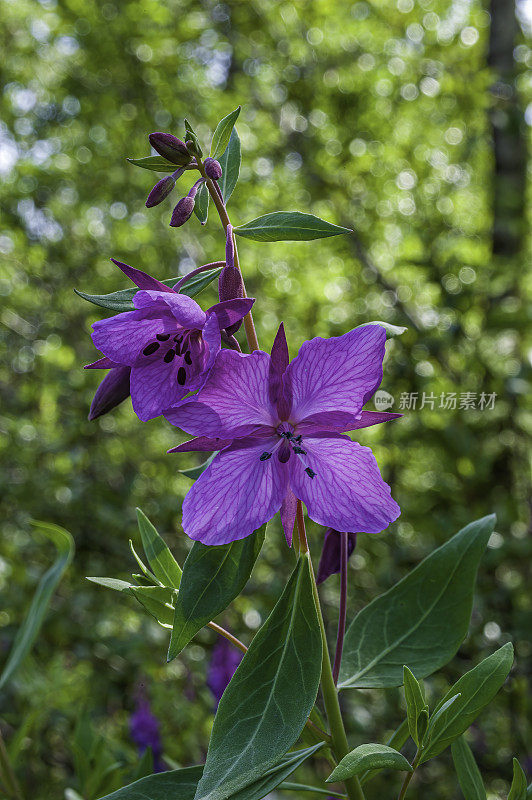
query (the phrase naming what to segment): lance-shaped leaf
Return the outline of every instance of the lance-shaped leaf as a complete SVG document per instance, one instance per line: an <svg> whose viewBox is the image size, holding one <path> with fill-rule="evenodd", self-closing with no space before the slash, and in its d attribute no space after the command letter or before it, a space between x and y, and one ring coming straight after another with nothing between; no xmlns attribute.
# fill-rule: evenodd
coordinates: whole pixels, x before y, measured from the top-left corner
<svg viewBox="0 0 532 800"><path fill-rule="evenodd" d="M213 135L211 147L211 155L213 158L217 158L224 153L229 142L231 134L241 109L239 105L236 109L226 116L219 122Z"/></svg>
<svg viewBox="0 0 532 800"><path fill-rule="evenodd" d="M436 708L427 732L427 743L420 759L420 764L438 755L467 729L483 709L492 700L503 684L511 668L513 661L513 648L510 642L498 650L460 678L442 699ZM457 695L461 695L453 702L448 702Z"/></svg>
<svg viewBox="0 0 532 800"><path fill-rule="evenodd" d="M412 772L413 768L404 756L395 749L379 743L367 743L357 747L344 757L326 780L327 783L345 780L359 775L369 769L392 769Z"/></svg>
<svg viewBox="0 0 532 800"><path fill-rule="evenodd" d="M426 727L425 721L427 718L428 708L425 701L423 687L417 680L407 666L403 666L403 671L405 698L407 709L407 716L409 731L412 738L417 745L420 746ZM423 730L418 730L418 720L423 720L422 725Z"/></svg>
<svg viewBox="0 0 532 800"><path fill-rule="evenodd" d="M321 635L312 592L308 555L300 558L284 591L269 617L256 635L221 699L213 728L203 775L194 800L224 800L262 777L296 741L315 702L321 671Z"/></svg>
<svg viewBox="0 0 532 800"><path fill-rule="evenodd" d="M136 166L153 171L160 172L171 173L175 172L178 168L175 163L169 162L165 157L158 155L160 156L150 156L138 159L127 158L127 161Z"/></svg>
<svg viewBox="0 0 532 800"><path fill-rule="evenodd" d="M126 289L102 295L93 295L85 293L75 289L76 294L89 302L104 308L119 312L130 311L134 310L133 299L134 295L140 290L136 286ZM190 279L182 288L180 293L193 297L197 295L219 276L222 268L215 268L212 270L207 270ZM173 287L183 276L178 276L173 278L161 281L165 285Z"/></svg>
<svg viewBox="0 0 532 800"><path fill-rule="evenodd" d="M210 465L219 451L215 451L209 457L206 461L195 467L183 470L178 470L179 473L184 475L192 480L196 480Z"/></svg>
<svg viewBox="0 0 532 800"><path fill-rule="evenodd" d="M141 509L136 508L139 529L146 557L151 568L155 576L158 580L164 586L178 589L180 584L182 571L168 547L153 525Z"/></svg>
<svg viewBox="0 0 532 800"><path fill-rule="evenodd" d="M230 795L230 800L260 800L268 795L277 787L281 785L283 781L293 773L297 767L301 765L305 760L323 746L322 741L306 749L288 753L283 757L259 779Z"/></svg>
<svg viewBox="0 0 532 800"><path fill-rule="evenodd" d="M312 792L318 794L327 796L329 798L347 798L348 796L340 792L334 792L331 788L325 789L310 785L302 784L294 782L288 782L284 781L279 787L282 791L307 792Z"/></svg>
<svg viewBox="0 0 532 800"><path fill-rule="evenodd" d="M526 776L518 760L514 757L513 762L513 776L509 794L508 796L508 800L526 800L527 794L527 783Z"/></svg>
<svg viewBox="0 0 532 800"><path fill-rule="evenodd" d="M334 236L351 232L351 230L332 224L313 215L299 212L279 212L270 213L250 221L233 229L235 234L256 241L268 242L277 241L306 241Z"/></svg>
<svg viewBox="0 0 532 800"><path fill-rule="evenodd" d="M33 525L37 528L53 542L58 552L56 560L40 579L27 614L16 635L9 655L0 676L0 689L12 678L29 652L42 625L51 598L65 570L72 558L74 551L74 542L72 536L64 529L52 523L34 521Z"/></svg>
<svg viewBox="0 0 532 800"><path fill-rule="evenodd" d="M486 794L481 775L471 750L463 735L452 743L451 748L453 760L459 783L465 800L486 800Z"/></svg>
<svg viewBox="0 0 532 800"><path fill-rule="evenodd" d="M239 137L235 128L233 128L228 144L225 150L218 160L222 168L222 176L218 182L218 185L221 191L224 203L228 201L233 192L238 180L241 163L241 146Z"/></svg>
<svg viewBox="0 0 532 800"><path fill-rule="evenodd" d="M199 188L195 196L194 213L202 225L206 223L208 218L209 200L209 192L205 183L203 183Z"/></svg>
<svg viewBox="0 0 532 800"><path fill-rule="evenodd" d="M373 601L356 616L346 634L339 687L366 687L383 688L401 685L403 678L403 665L408 664L418 678L426 677L448 662L456 652L467 632L472 608L474 585L479 562L494 527L495 517L491 515L471 523L422 561L417 567L390 590Z"/></svg>
<svg viewBox="0 0 532 800"><path fill-rule="evenodd" d="M207 546L199 542L195 542L184 564L180 590L176 602L172 633L168 653L168 661L176 657L195 635L203 627L226 608L240 593L248 581L264 540L264 526L249 537L221 546Z"/></svg>
<svg viewBox="0 0 532 800"><path fill-rule="evenodd" d="M164 627L171 628L173 621L176 592L172 589L168 587L158 586L140 586L118 579L102 577L94 577L90 576L87 580L122 593L132 595L144 608L153 617Z"/></svg>

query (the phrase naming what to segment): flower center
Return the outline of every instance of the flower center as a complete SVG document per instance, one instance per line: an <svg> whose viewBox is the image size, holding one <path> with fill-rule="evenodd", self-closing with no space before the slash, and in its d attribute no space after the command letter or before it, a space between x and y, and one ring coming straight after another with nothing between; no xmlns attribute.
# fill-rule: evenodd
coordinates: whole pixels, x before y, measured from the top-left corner
<svg viewBox="0 0 532 800"><path fill-rule="evenodd" d="M149 358L157 353L157 359L161 359L166 365L175 361L177 383L182 387L198 372L198 365L201 360L201 356L205 348L200 330L179 328L175 334L165 332L157 333L155 339L142 349L142 356Z"/></svg>
<svg viewBox="0 0 532 800"><path fill-rule="evenodd" d="M294 426L287 422L282 422L276 429L276 433L279 438L278 442L274 446L271 451L264 451L259 458L260 461L266 461L270 459L276 451L278 459L281 463L286 463L290 458L293 453L304 461L302 457L308 455L303 445L303 439L302 435L296 435ZM305 466L305 473L312 479L317 475L311 467Z"/></svg>

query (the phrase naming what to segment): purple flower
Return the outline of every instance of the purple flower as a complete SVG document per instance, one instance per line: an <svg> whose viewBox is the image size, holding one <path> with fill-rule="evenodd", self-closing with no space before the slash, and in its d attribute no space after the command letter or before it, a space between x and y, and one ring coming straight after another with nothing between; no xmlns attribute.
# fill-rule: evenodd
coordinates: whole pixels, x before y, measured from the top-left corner
<svg viewBox="0 0 532 800"><path fill-rule="evenodd" d="M216 699L216 708L225 690L242 658L242 654L231 645L226 639L222 637L218 640L213 649L207 679L207 685Z"/></svg>
<svg viewBox="0 0 532 800"><path fill-rule="evenodd" d="M154 772L159 772L164 771L165 767L161 760L162 748L159 722L151 711L148 700L140 695L136 705L135 711L130 718L130 735L137 747L140 755L144 753L147 748L151 748L153 754L154 766Z"/></svg>
<svg viewBox="0 0 532 800"><path fill-rule="evenodd" d="M216 304L204 312L192 298L179 293L143 272L120 262L112 260L141 289L133 297L134 309L94 323L92 338L96 347L116 365L131 368L130 379L131 396L134 410L140 419L145 421L157 416L181 399L189 392L202 386L221 346L220 330L240 320L252 307L254 299L238 299Z"/></svg>
<svg viewBox="0 0 532 800"><path fill-rule="evenodd" d="M348 537L348 548L347 552L349 558L353 552L356 545L357 533L341 533L329 527L325 534L324 542L317 573L317 583L320 584L332 575L340 572L341 566L341 537L345 535Z"/></svg>
<svg viewBox="0 0 532 800"><path fill-rule="evenodd" d="M372 450L350 440L343 432L380 423L401 415L361 410L381 382L386 333L381 326L367 325L334 339L316 338L303 344L297 357L290 363L282 325L274 343L271 357L259 350L247 356L230 350L221 351L199 396L185 399L164 413L169 421L198 438L173 450L221 450L189 491L183 503L183 530L191 538L213 546L248 537L279 510L287 539L291 543L297 497L306 504L309 517L320 524L342 532L363 531L377 534L399 516L400 510L380 475Z"/></svg>
<svg viewBox="0 0 532 800"><path fill-rule="evenodd" d="M110 411L130 396L130 377L131 367L117 364L106 357L104 357L95 362L85 366L85 369L106 369L110 370L100 384L91 403L88 419L92 421Z"/></svg>

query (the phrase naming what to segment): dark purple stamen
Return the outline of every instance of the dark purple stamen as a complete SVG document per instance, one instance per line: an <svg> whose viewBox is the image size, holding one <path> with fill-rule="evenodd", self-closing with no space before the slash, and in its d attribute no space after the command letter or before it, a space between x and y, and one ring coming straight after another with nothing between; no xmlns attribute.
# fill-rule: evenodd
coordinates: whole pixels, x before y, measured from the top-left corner
<svg viewBox="0 0 532 800"><path fill-rule="evenodd" d="M307 453L307 451L306 451L300 447L297 446L293 448L294 453L300 455L306 455Z"/></svg>
<svg viewBox="0 0 532 800"><path fill-rule="evenodd" d="M159 341L166 341L170 338L170 334L157 334L156 337Z"/></svg>
<svg viewBox="0 0 532 800"><path fill-rule="evenodd" d="M308 474L311 479L315 477L316 475L316 474L310 467L306 467L308 468L305 468L305 472Z"/></svg>
<svg viewBox="0 0 532 800"><path fill-rule="evenodd" d="M165 363L169 363L174 359L175 355L176 355L174 350L170 349L165 355L163 359Z"/></svg>
<svg viewBox="0 0 532 800"><path fill-rule="evenodd" d="M150 344L142 351L145 356L148 356L156 352L160 346L158 342L154 342Z"/></svg>
<svg viewBox="0 0 532 800"><path fill-rule="evenodd" d="M177 374L177 380L179 384L179 385L183 386L185 384L186 380L186 371L184 367L180 367Z"/></svg>
<svg viewBox="0 0 532 800"><path fill-rule="evenodd" d="M184 359L186 364L191 365L192 363L192 359L191 354L189 350L187 350L184 355Z"/></svg>
<svg viewBox="0 0 532 800"><path fill-rule="evenodd" d="M181 343L183 338L183 336L181 335L176 335L173 340L174 342Z"/></svg>
<svg viewBox="0 0 532 800"><path fill-rule="evenodd" d="M271 458L272 454L271 452L267 452L267 451L262 453L259 459L261 461L265 461Z"/></svg>

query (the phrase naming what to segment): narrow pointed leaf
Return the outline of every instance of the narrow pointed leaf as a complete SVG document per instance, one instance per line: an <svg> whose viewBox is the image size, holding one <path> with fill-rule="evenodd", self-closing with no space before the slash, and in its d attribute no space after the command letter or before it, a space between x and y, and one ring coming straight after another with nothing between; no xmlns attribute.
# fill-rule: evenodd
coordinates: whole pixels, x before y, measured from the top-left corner
<svg viewBox="0 0 532 800"><path fill-rule="evenodd" d="M199 188L196 194L195 198L194 213L203 226L207 221L209 204L209 192L205 183L203 183Z"/></svg>
<svg viewBox="0 0 532 800"><path fill-rule="evenodd" d="M215 457L218 453L218 451L214 451L209 457L206 461L199 465L195 467L183 470L178 470L179 473L184 475L192 480L196 480L207 468L211 464Z"/></svg>
<svg viewBox="0 0 532 800"><path fill-rule="evenodd" d="M459 783L465 800L486 800L486 794L481 775L470 747L462 735L452 743L451 748L453 760Z"/></svg>
<svg viewBox="0 0 532 800"><path fill-rule="evenodd" d="M218 160L222 168L222 176L218 182L218 185L221 191L224 203L227 203L233 192L238 180L241 162L241 147L239 137L235 128L233 128L228 144L225 150Z"/></svg>
<svg viewBox="0 0 532 800"><path fill-rule="evenodd" d="M181 800L193 800L198 782L201 777L203 766L194 766L186 768L150 775L105 796L100 800L168 800L174 798Z"/></svg>
<svg viewBox="0 0 532 800"><path fill-rule="evenodd" d="M407 710L407 717L410 734L415 743L419 746L421 742L418 733L418 719L421 713L426 707L425 701L422 688L413 674L407 666L403 666L404 687Z"/></svg>
<svg viewBox="0 0 532 800"><path fill-rule="evenodd" d="M93 295L85 293L75 289L76 294L82 298L98 306L118 312L130 311L134 310L133 299L134 295L140 290L136 287L132 287L127 289L101 295ZM222 268L216 268L212 270L207 270L190 279L183 287L180 293L193 297L197 295L219 276ZM164 285L173 287L183 276L178 276L173 278L161 281Z"/></svg>
<svg viewBox="0 0 532 800"><path fill-rule="evenodd" d="M430 733L430 738L421 756L420 764L439 754L468 728L484 708L495 696L503 684L511 668L513 661L513 648L510 642L498 650L460 678L442 699L436 708L431 721L433 723L438 714L437 721L427 732L427 739ZM461 695L441 715L437 713L457 694Z"/></svg>
<svg viewBox="0 0 532 800"><path fill-rule="evenodd" d="M518 760L514 757L513 762L513 777L508 798L508 800L526 800L527 794L527 783L526 776Z"/></svg>
<svg viewBox="0 0 532 800"><path fill-rule="evenodd" d="M94 583L120 592L124 592L128 591L132 588L137 588L135 585L123 580L113 578L101 577L87 576L86 579Z"/></svg>
<svg viewBox="0 0 532 800"><path fill-rule="evenodd" d="M256 635L221 699L213 728L203 776L194 800L225 800L261 778L296 741L315 702L321 671L321 637L312 591L308 555L300 558L284 591L269 617Z"/></svg>
<svg viewBox="0 0 532 800"><path fill-rule="evenodd" d="M260 800L268 795L288 777L294 772L297 767L301 764L311 755L321 748L324 745L321 742L306 749L287 753L270 769L262 777L240 790L230 795L230 800Z"/></svg>
<svg viewBox="0 0 532 800"><path fill-rule="evenodd" d="M14 675L30 651L42 625L51 598L64 572L71 560L74 552L74 542L72 536L64 529L52 523L34 521L32 524L37 528L53 542L58 552L55 562L44 574L39 581L27 614L16 635L10 652L0 677L0 689L4 686Z"/></svg>
<svg viewBox="0 0 532 800"><path fill-rule="evenodd" d="M234 233L245 238L263 242L280 241L305 241L329 237L352 232L351 230L332 224L313 215L299 212L284 212L280 211L267 214L234 228Z"/></svg>
<svg viewBox="0 0 532 800"><path fill-rule="evenodd" d="M180 591L176 601L172 634L168 654L168 660L174 659L191 640L199 630L224 610L240 593L248 581L264 540L264 526L247 538L223 546L207 546L199 542L195 542L184 564Z"/></svg>
<svg viewBox="0 0 532 800"><path fill-rule="evenodd" d="M154 584L158 585L159 583L155 576L150 571L143 562L136 552L132 540L129 540L129 545L132 553L137 563L146 579L147 585ZM133 575L136 580L139 576Z"/></svg>
<svg viewBox="0 0 532 800"><path fill-rule="evenodd" d="M150 156L138 159L127 158L127 161L136 166L153 171L159 172L172 173L178 169L177 165L169 161L162 156L158 155L159 156Z"/></svg>
<svg viewBox="0 0 532 800"><path fill-rule="evenodd" d="M494 527L495 517L491 515L471 523L426 558L411 572L390 590L374 600L355 617L346 634L339 684L340 688L356 687L383 688L401 685L403 680L402 667L406 663L418 678L426 677L447 663L456 652L467 632L472 608L474 585L479 562Z"/></svg>
<svg viewBox="0 0 532 800"><path fill-rule="evenodd" d="M211 156L217 159L226 149L230 139L231 134L237 119L240 113L241 108L239 105L236 109L226 116L219 122L213 135L211 147Z"/></svg>
<svg viewBox="0 0 532 800"><path fill-rule="evenodd" d="M404 756L393 748L377 743L369 743L358 746L344 757L326 780L327 783L345 780L358 775L369 769L392 769L412 772L413 768Z"/></svg>
<svg viewBox="0 0 532 800"><path fill-rule="evenodd" d="M141 509L137 508L137 518L144 550L149 564L156 577L163 585L174 589L178 589L180 584L182 571L168 547L153 525Z"/></svg>
<svg viewBox="0 0 532 800"><path fill-rule="evenodd" d="M309 785L292 782L286 782L286 781L279 785L279 789L283 791L306 792L312 792L318 794L326 795L327 797L340 798L347 798L347 795L340 793L334 792L331 788L325 789Z"/></svg>

